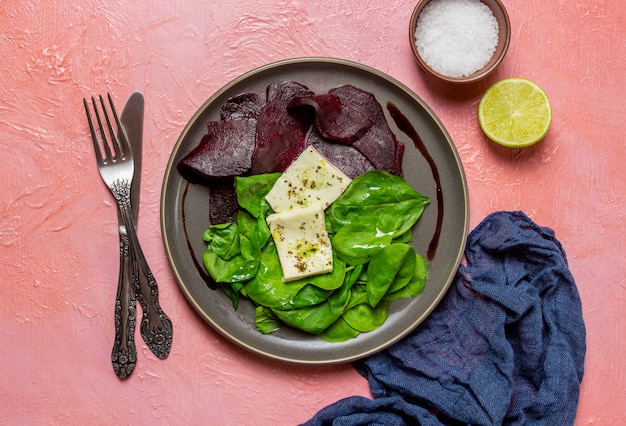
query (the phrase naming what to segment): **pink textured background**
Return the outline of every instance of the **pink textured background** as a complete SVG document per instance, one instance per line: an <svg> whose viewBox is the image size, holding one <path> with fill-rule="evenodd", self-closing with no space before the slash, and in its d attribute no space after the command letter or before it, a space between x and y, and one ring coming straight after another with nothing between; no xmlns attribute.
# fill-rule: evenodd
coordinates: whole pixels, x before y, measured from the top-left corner
<svg viewBox="0 0 626 426"><path fill-rule="evenodd" d="M222 338L197 316L181 294L167 264L159 227L159 198L163 174L171 150L188 119L211 94L236 76L266 63L299 56L331 56L357 61L384 71L409 86L430 105L448 129L463 159L469 183L472 229L488 212L522 209L539 224L552 227L563 244L581 294L588 335L586 370L576 424L619 425L626 419L626 309L625 176L626 10L620 2L604 0L505 0L513 26L510 50L496 75L476 85L460 88L431 82L416 66L408 43L407 28L414 1L299 0L141 1L83 0L1 0L0 9L0 161L2 184L0 199L0 424L258 424L293 425L304 421L326 405L348 395L370 395L367 384L350 365L316 367L287 365L250 355ZM173 352L166 361L156 360L137 335L139 358L133 377L122 383L113 373L109 359L113 336L113 306L118 264L115 208L97 173L82 104L82 97L110 91L120 107L133 91L143 91L146 101L145 146L139 236L160 286L162 303L175 325ZM476 118L477 103L485 89L498 79L513 76L531 78L545 89L553 103L554 123L546 139L532 148L514 152L491 144L481 133Z"/></svg>

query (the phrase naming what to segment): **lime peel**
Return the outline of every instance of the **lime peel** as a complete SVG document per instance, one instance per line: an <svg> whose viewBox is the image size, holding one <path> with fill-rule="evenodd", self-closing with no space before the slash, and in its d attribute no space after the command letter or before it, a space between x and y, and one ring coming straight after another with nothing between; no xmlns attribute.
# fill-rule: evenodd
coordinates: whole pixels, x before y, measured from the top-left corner
<svg viewBox="0 0 626 426"><path fill-rule="evenodd" d="M504 146L518 148L527 147L536 143L543 139L547 133L551 123L552 115L551 106L547 95L535 82L522 78L507 78L497 82L488 89L481 98L478 108L478 118L481 129L489 139Z"/></svg>

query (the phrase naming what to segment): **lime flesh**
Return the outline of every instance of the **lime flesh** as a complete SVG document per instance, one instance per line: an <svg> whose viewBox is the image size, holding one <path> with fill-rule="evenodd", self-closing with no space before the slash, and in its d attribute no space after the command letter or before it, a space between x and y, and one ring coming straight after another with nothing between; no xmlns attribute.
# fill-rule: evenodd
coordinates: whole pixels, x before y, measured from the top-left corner
<svg viewBox="0 0 626 426"><path fill-rule="evenodd" d="M543 139L547 133L551 123L552 115L550 102L545 92L535 83L529 80L521 78L508 78L497 82L488 89L482 97L478 107L478 119L482 130L488 138L497 143L509 147L520 148L530 146Z"/></svg>

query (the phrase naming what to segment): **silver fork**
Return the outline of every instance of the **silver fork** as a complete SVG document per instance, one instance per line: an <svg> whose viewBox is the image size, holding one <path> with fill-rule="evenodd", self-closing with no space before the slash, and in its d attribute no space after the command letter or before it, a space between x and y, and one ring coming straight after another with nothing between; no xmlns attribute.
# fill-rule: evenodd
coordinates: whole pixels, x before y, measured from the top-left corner
<svg viewBox="0 0 626 426"><path fill-rule="evenodd" d="M163 359L168 356L171 348L173 328L171 321L161 308L158 299L158 289L157 284L145 258L138 240L135 226L131 211L130 188L134 172L134 166L131 148L124 129L121 124L110 95L107 95L111 110L118 132L115 132L103 97L99 96L103 119L102 118L95 97L91 99L102 142L100 142L91 115L87 100L83 99L94 147L98 168L103 181L108 186L116 201L119 212L128 234L128 252L131 268L132 283L144 312L140 328L141 335L152 352L159 358ZM151 294L142 294L139 280L146 280ZM132 335L127 337L132 340Z"/></svg>

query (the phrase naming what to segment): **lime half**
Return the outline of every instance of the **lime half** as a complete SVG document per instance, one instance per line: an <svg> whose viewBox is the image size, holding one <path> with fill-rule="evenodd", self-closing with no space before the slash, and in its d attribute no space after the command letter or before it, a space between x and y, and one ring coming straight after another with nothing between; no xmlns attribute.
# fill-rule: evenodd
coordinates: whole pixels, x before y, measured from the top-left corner
<svg viewBox="0 0 626 426"><path fill-rule="evenodd" d="M497 82L485 92L478 106L478 119L482 130L488 138L499 144L509 147L521 148L529 146L543 139L551 124L552 114L550 102L545 92L535 83L529 80L521 78L508 78Z"/></svg>

